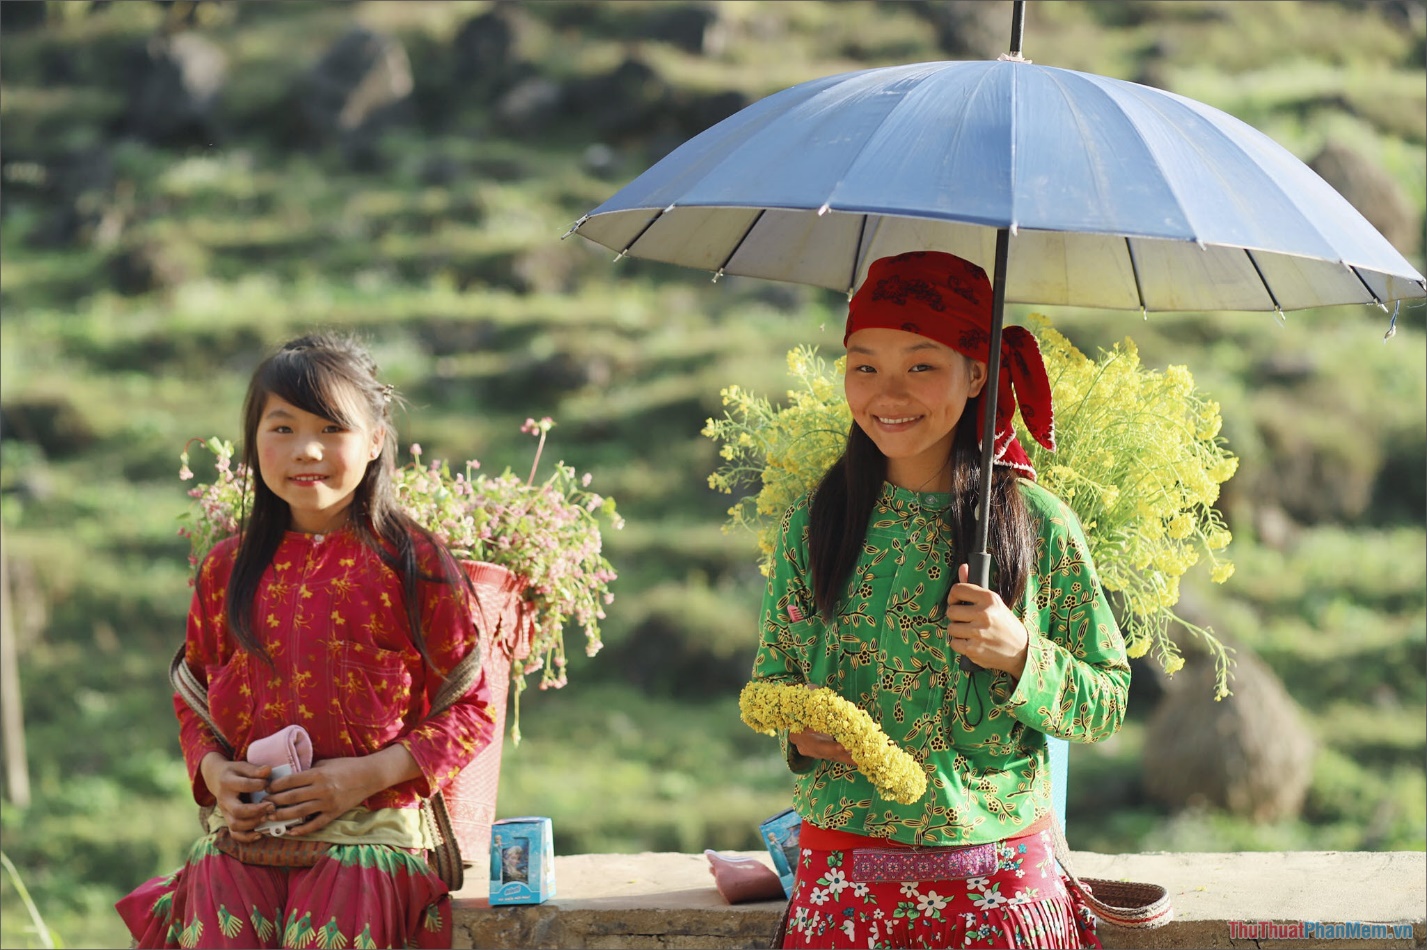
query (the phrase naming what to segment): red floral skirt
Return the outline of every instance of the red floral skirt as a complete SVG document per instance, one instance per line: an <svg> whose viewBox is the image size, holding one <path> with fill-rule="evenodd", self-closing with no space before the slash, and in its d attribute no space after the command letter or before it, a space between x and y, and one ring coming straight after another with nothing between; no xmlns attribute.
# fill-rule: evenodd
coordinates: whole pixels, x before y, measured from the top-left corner
<svg viewBox="0 0 1427 950"><path fill-rule="evenodd" d="M785 948L1069 948L1099 948L1093 914L1068 886L1054 859L1051 833L1043 831L995 842L993 859L973 876L940 880L862 882L852 880L852 849L820 850L817 845L828 841L829 832L806 833L812 847L801 847L794 892L789 905ZM840 840L866 842L866 848L886 848L884 841L834 832Z"/></svg>
<svg viewBox="0 0 1427 950"><path fill-rule="evenodd" d="M449 948L453 937L448 889L429 868L421 852L381 845L335 845L310 868L279 868L246 864L216 849L212 834L198 840L184 866L169 876L150 879L115 905L139 948L209 947L236 948L316 947L335 948L420 947Z"/></svg>

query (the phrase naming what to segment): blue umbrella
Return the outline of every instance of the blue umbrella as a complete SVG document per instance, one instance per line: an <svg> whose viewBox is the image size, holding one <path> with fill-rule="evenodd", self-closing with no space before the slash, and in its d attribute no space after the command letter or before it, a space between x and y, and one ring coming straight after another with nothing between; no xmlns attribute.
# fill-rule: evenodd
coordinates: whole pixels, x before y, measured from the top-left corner
<svg viewBox="0 0 1427 950"><path fill-rule="evenodd" d="M1203 103L1144 85L1031 63L1019 55L1023 2L1016 0L1010 53L995 61L931 62L850 72L802 83L758 101L688 141L578 221L569 231L628 255L732 274L804 283L853 293L873 260L911 250L944 250L979 264L992 275L994 295L989 377L997 378L1004 302L1165 311L1216 310L1277 311L1353 303L1379 304L1427 296L1427 281L1343 197L1291 153L1251 126ZM991 561L985 549L996 389L987 387L978 551L970 555L972 578L987 586Z"/></svg>

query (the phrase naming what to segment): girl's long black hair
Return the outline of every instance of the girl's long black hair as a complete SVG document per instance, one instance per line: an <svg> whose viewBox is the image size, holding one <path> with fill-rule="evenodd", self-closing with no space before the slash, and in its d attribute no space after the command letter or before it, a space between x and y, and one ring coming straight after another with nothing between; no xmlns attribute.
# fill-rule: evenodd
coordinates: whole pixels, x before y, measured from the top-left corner
<svg viewBox="0 0 1427 950"><path fill-rule="evenodd" d="M243 409L243 459L253 486L253 509L242 518L239 546L228 586L227 619L233 634L246 651L272 661L254 632L253 611L259 584L290 525L290 507L264 484L259 468L257 436L267 398L273 394L296 407L347 428L385 429L381 454L369 463L350 506L350 525L364 545L376 553L401 579L411 642L431 667L421 622L418 581L462 585L475 597L472 585L444 544L412 519L398 505L392 485L398 435L391 419L392 390L378 381L376 365L361 343L349 335L318 331L286 343L257 367L250 381ZM427 574L418 564L418 542L437 553L441 575Z"/></svg>
<svg viewBox="0 0 1427 950"><path fill-rule="evenodd" d="M851 424L844 452L819 481L812 500L809 521L810 565L816 609L826 621L836 620L839 603L848 595L852 572L863 548L868 521L886 477L887 459L855 421ZM1030 516L1016 484L1018 477L1012 469L993 468L988 545L992 558L991 586L1014 611L1024 594L1034 550L1035 536ZM981 454L977 439L980 396L968 401L956 429L951 450L951 505L942 516L957 564L965 563L976 546L976 522Z"/></svg>

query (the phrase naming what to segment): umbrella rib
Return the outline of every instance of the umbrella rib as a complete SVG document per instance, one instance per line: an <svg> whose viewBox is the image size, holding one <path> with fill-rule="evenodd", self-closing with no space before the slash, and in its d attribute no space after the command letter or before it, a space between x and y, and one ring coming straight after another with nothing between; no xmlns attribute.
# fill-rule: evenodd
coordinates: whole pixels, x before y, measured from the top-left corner
<svg viewBox="0 0 1427 950"><path fill-rule="evenodd" d="M1283 307L1272 289L1251 249L1245 248L1244 251L1258 276L1275 309L1281 316Z"/></svg>
<svg viewBox="0 0 1427 950"><path fill-rule="evenodd" d="M1373 303L1385 310L1386 307L1368 282L1363 277L1358 267L1352 265L1348 265L1349 268L1358 279L1372 299Z"/></svg>
<svg viewBox="0 0 1427 950"><path fill-rule="evenodd" d="M1124 239L1130 263L1142 314L1147 311L1147 307L1142 286L1137 259L1133 245L1129 236Z"/></svg>
<svg viewBox="0 0 1427 950"><path fill-rule="evenodd" d="M631 249L663 215L670 208L666 208L656 213L644 226L633 239L628 242L622 250L620 250L615 260L617 261L628 255Z"/></svg>
<svg viewBox="0 0 1427 950"><path fill-rule="evenodd" d="M1017 152L1017 97L1021 87L1019 81L1020 73L1019 69L1013 68L1010 73L1010 101L1012 107L1007 118L1009 133L1008 193L1008 236L1016 236L1018 232L1017 205L1016 203L1018 166L1019 156ZM1004 289L1007 283L1006 279L1008 275L998 274L1002 282L1002 302L1004 306ZM983 511L989 513L989 494ZM1004 259L1008 270L1009 264L1009 252Z"/></svg>
<svg viewBox="0 0 1427 950"><path fill-rule="evenodd" d="M723 261L715 273L715 279L723 274L726 268L740 249L766 212L766 209L760 209Z"/></svg>
<svg viewBox="0 0 1427 950"><path fill-rule="evenodd" d="M847 292L850 298L856 286L856 278L859 271L864 250L863 246L869 215L864 213L861 218L855 250L852 261L852 268L848 281Z"/></svg>

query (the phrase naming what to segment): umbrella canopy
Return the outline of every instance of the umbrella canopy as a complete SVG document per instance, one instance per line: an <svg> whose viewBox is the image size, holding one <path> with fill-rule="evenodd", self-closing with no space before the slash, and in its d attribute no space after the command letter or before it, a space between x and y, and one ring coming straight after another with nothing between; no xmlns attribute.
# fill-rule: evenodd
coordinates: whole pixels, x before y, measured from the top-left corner
<svg viewBox="0 0 1427 950"><path fill-rule="evenodd" d="M806 82L760 100L683 144L575 224L574 233L625 254L723 273L798 282L852 293L877 258L913 250L944 250L979 264L992 274L996 229L1010 231L1005 299L1016 302L1140 310L1286 310L1427 296L1425 279L1332 187L1283 147L1235 117L1188 98L1135 83L1013 59L993 61L933 62L856 71Z"/></svg>
<svg viewBox="0 0 1427 950"><path fill-rule="evenodd" d="M983 266L994 284L988 375L998 380L1004 302L1143 310L1282 310L1427 297L1427 282L1351 204L1292 154L1241 120L1194 100L1126 81L1034 64L1019 55L1024 2L1016 0L1010 53L995 61L932 62L855 71L802 83L758 101L686 142L573 225L570 231L624 254L732 274L796 282L853 292L878 258L910 251L946 251ZM987 587L991 560L986 550L997 387L986 387L977 549L969 554L972 578Z"/></svg>

